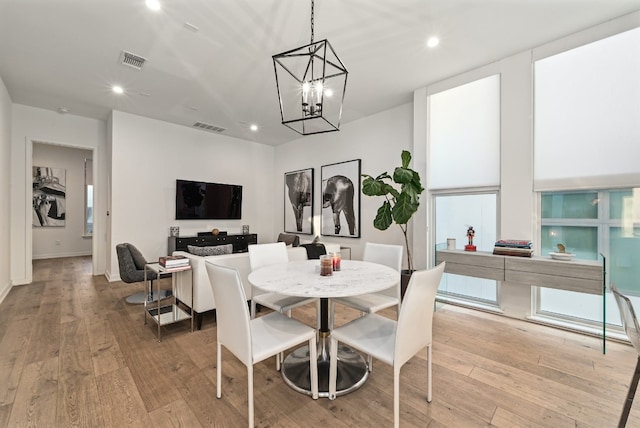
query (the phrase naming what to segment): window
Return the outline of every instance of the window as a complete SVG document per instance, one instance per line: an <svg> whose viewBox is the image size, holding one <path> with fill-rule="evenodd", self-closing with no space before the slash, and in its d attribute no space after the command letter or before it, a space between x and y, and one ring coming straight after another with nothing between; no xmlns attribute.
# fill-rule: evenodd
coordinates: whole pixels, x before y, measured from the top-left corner
<svg viewBox="0 0 640 428"><path fill-rule="evenodd" d="M500 75L494 75L446 90L429 96L429 156L430 162L428 170L430 189L455 189L476 187L497 186L500 182Z"/></svg>
<svg viewBox="0 0 640 428"><path fill-rule="evenodd" d="M84 172L85 205L84 232L85 236L93 236L93 176L92 159L85 159Z"/></svg>
<svg viewBox="0 0 640 428"><path fill-rule="evenodd" d="M496 74L430 95L428 125L429 131L429 173L428 186L434 202L433 231L434 242L443 243L449 238L455 238L460 250L467 242L466 231L472 225L476 233L474 241L478 251L492 251L497 235L498 189L500 182L500 75ZM492 306L498 306L497 281L444 273L439 290L439 297L444 300Z"/></svg>
<svg viewBox="0 0 640 428"><path fill-rule="evenodd" d="M633 187L640 184L640 171L637 160L640 156L640 78L640 27L536 61L534 67L534 188L539 191L554 191Z"/></svg>
<svg viewBox="0 0 640 428"><path fill-rule="evenodd" d="M637 159L640 154L640 123L637 119L640 114L640 56L629 54L640 49L640 27L535 61L534 68L534 190L541 192L541 217L540 239L542 256L555 249L560 241L579 258L597 260L602 253L607 259L607 281L616 285L640 304L640 286L636 283L640 269L633 264L632 257L640 248L640 197L635 187L640 183L640 171L637 166ZM566 321L576 326L588 326L603 321L602 296L541 288L537 291L536 313ZM618 310L611 295L605 297L606 323L620 325Z"/></svg>
<svg viewBox="0 0 640 428"><path fill-rule="evenodd" d="M474 242L478 251L492 251L496 240L497 214L497 192L488 193L435 195L435 238L437 243L446 242L447 238L456 238L456 248L461 249L467 242L466 234L468 226L473 226L476 232ZM498 290L497 281L445 273L439 287L440 297L467 302L486 304L493 306L498 306Z"/></svg>
<svg viewBox="0 0 640 428"><path fill-rule="evenodd" d="M603 254L606 258L607 279L609 283L615 283L621 291L629 296L637 307L640 307L640 266L634 260L640 250L640 188L595 191L542 193L541 202L542 221L541 228L541 254L544 255L551 251L557 251L556 244L563 243L569 252L575 253L577 258L593 260L599 260L599 254ZM537 313L543 315L583 324L601 323L602 319L602 297L588 294L544 288L538 288ZM606 298L606 323L620 325L618 311L612 295L608 294Z"/></svg>

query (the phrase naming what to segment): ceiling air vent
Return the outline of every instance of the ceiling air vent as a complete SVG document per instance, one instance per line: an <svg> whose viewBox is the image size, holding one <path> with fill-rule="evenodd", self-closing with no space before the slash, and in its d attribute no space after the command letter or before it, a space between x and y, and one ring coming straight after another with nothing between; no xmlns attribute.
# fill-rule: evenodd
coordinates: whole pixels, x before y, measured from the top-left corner
<svg viewBox="0 0 640 428"><path fill-rule="evenodd" d="M194 127L212 132L220 133L226 131L226 129L221 127L201 122L197 122L193 124Z"/></svg>
<svg viewBox="0 0 640 428"><path fill-rule="evenodd" d="M120 64L128 66L138 70L141 70L146 61L145 58L127 51L122 51L119 62Z"/></svg>

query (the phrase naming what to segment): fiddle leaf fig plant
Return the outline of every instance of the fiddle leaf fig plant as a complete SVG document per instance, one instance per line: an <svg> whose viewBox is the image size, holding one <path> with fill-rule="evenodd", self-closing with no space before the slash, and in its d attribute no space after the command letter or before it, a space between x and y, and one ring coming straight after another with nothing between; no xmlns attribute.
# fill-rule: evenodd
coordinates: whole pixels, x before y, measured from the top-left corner
<svg viewBox="0 0 640 428"><path fill-rule="evenodd" d="M409 151L403 150L401 156L402 163L400 167L396 167L391 177L386 171L376 177L363 173L362 192L368 196L383 196L385 199L377 211L373 224L376 229L386 230L395 222L401 229L404 236L407 255L407 266L409 271L413 271L413 263L407 233L408 223L419 208L419 196L424 190L418 173L409 167L411 156Z"/></svg>

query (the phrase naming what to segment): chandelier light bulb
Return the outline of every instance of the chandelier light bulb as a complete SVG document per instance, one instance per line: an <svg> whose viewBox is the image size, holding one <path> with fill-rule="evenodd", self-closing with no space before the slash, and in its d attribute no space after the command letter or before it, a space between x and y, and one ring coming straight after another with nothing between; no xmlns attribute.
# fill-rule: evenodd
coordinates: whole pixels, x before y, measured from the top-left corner
<svg viewBox="0 0 640 428"><path fill-rule="evenodd" d="M308 98L311 87L311 86L308 81L307 83L305 80L302 85L302 94L303 100L302 98L303 105L307 105L308 103Z"/></svg>
<svg viewBox="0 0 640 428"><path fill-rule="evenodd" d="M323 85L322 82L316 82L315 87L316 102L317 104L321 104L322 100L323 89Z"/></svg>

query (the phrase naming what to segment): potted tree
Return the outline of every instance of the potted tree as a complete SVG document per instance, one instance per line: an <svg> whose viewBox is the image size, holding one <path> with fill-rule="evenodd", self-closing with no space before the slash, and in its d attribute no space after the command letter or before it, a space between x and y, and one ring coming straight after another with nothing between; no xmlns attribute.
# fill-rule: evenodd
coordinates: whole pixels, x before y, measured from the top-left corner
<svg viewBox="0 0 640 428"><path fill-rule="evenodd" d="M411 274L414 270L411 250L409 246L408 233L408 223L419 208L419 196L424 190L418 173L409 167L412 156L409 151L403 150L401 155L402 165L395 168L392 177L386 171L376 177L366 174L362 174L363 178L362 189L363 193L368 196L384 196L384 201L378 209L373 224L376 229L386 230L395 222L400 228L404 236L407 259L407 269L402 271L401 293L403 297ZM400 185L399 191L395 186Z"/></svg>

